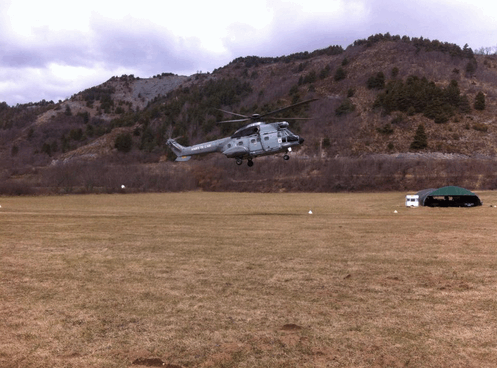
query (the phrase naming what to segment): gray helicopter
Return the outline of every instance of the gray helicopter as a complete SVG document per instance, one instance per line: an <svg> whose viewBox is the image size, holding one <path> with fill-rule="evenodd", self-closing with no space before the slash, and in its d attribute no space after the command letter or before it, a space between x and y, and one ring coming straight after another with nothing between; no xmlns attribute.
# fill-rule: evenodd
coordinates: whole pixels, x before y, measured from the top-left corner
<svg viewBox="0 0 497 368"><path fill-rule="evenodd" d="M171 149L177 157L175 161L188 161L192 155L204 154L216 152L220 152L224 154L229 158L235 158L237 165L241 165L245 158L249 167L253 166L253 159L259 156L263 156L277 154L284 151L284 160L289 160L290 156L288 154L292 151L292 147L303 144L305 139L293 133L288 129L289 125L288 121L282 121L271 123L262 122L261 119L301 105L315 101L316 99L311 99L282 108L262 115L256 114L248 116L222 110L218 110L241 118L242 119L229 120L218 122L221 123L238 123L252 121L251 123L242 127L229 137L185 147L181 145L174 139L168 139L166 143ZM306 118L284 118L288 120L309 120Z"/></svg>

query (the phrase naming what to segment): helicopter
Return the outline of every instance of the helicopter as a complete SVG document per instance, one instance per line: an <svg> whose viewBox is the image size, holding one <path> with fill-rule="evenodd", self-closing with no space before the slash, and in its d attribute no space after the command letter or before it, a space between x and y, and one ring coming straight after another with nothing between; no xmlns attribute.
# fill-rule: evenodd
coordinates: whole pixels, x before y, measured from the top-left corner
<svg viewBox="0 0 497 368"><path fill-rule="evenodd" d="M231 136L186 147L181 145L173 138L168 139L166 143L177 157L175 161L183 162L189 160L192 155L204 154L216 152L221 152L228 158L235 158L236 165L241 165L245 159L249 168L254 165L253 159L257 157L277 154L283 152L283 158L286 162L290 158L289 154L294 146L302 145L305 139L293 133L288 128L290 124L286 121L280 121L272 123L265 123L261 119L304 104L305 105L318 99L310 99L262 115L256 114L248 116L219 109L216 110L241 118L239 119L221 121L220 123L235 123L250 122L250 123L238 129ZM287 120L310 120L307 118L283 118Z"/></svg>

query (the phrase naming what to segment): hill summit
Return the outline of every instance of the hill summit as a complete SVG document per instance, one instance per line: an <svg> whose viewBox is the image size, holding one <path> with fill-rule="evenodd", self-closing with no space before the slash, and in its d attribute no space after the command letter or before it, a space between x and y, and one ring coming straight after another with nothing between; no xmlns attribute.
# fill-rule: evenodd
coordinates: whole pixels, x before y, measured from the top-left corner
<svg viewBox="0 0 497 368"><path fill-rule="evenodd" d="M446 185L457 185L478 189L493 189L497 184L495 176L497 57L493 55L475 55L470 48L436 41L385 34L358 40L345 49L339 46L273 58L251 56L238 58L211 73L182 76L165 73L147 79L125 74L78 93L67 100L56 103L44 101L11 107L4 103L0 103L0 194L120 191L124 184L127 191L216 190L263 191L415 190ZM197 158L187 163L172 163L174 156L165 145L166 138L182 136L181 143L187 145L228 136L240 127L215 124L227 117L219 109L245 115L268 112L311 98L320 99L306 107L291 112L296 116L312 118L307 123L291 123L291 129L305 137L305 144L287 163L278 157L257 158L253 168L237 167L232 160L216 154Z"/></svg>

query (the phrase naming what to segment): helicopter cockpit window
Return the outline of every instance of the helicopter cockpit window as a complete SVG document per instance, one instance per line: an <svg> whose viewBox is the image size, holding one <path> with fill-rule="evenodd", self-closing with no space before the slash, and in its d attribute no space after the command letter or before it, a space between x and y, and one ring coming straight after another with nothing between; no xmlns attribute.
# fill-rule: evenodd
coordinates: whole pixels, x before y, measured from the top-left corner
<svg viewBox="0 0 497 368"><path fill-rule="evenodd" d="M269 139L269 137L267 136L263 138L265 139L263 140L268 141Z"/></svg>
<svg viewBox="0 0 497 368"><path fill-rule="evenodd" d="M248 126L250 127L243 128L236 132L232 135L232 138L238 138L251 135L256 134L259 132L259 127L257 126Z"/></svg>
<svg viewBox="0 0 497 368"><path fill-rule="evenodd" d="M238 144L240 146L244 145L243 144L243 141L239 141Z"/></svg>
<svg viewBox="0 0 497 368"><path fill-rule="evenodd" d="M251 143L254 143L252 144L256 143L256 139L251 139Z"/></svg>

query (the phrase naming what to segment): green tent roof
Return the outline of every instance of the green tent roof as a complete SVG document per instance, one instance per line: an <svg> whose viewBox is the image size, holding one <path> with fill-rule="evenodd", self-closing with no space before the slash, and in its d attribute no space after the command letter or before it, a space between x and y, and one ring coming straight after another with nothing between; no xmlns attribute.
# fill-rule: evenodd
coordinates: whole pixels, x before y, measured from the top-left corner
<svg viewBox="0 0 497 368"><path fill-rule="evenodd" d="M477 196L474 193L466 189L460 187L454 186L448 186L437 189L430 193L431 196Z"/></svg>
<svg viewBox="0 0 497 368"><path fill-rule="evenodd" d="M452 206L456 205L467 206L482 205L481 201L478 196L474 193L466 189L460 187L454 186L447 186L442 188L434 189L432 188L423 190L417 193L419 196L419 201L421 205L438 205L442 206L447 205ZM447 201L433 200L433 197L449 197L453 199L455 198L458 200Z"/></svg>

